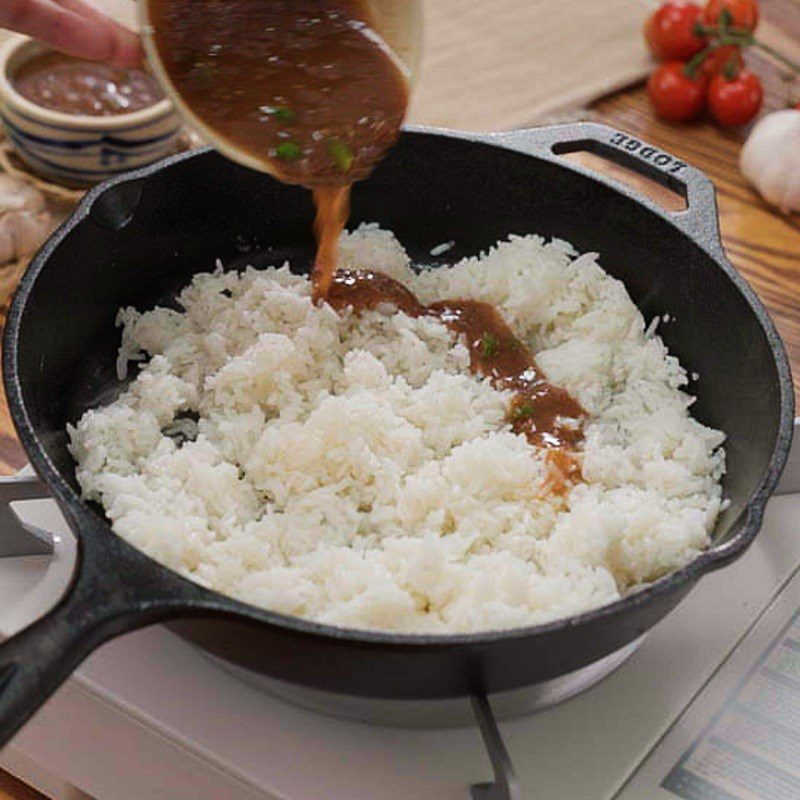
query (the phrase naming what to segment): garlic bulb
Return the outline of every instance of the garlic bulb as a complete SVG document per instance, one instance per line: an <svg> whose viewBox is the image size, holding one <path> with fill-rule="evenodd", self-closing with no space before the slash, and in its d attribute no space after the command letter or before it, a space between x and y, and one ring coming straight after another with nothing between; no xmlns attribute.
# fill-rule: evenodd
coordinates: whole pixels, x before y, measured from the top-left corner
<svg viewBox="0 0 800 800"><path fill-rule="evenodd" d="M742 150L740 158L740 168L742 173L754 186L767 202L777 206L784 214L800 209L800 110L787 109L767 114L756 124Z"/></svg>
<svg viewBox="0 0 800 800"><path fill-rule="evenodd" d="M0 265L32 255L44 241L53 228L53 219L46 206L46 200L41 192L23 181L6 174L0 174Z"/></svg>

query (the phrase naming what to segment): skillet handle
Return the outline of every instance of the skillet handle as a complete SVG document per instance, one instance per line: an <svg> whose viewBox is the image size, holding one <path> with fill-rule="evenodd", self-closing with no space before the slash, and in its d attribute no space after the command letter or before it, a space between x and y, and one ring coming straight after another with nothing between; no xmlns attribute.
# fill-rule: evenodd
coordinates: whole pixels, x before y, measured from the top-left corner
<svg viewBox="0 0 800 800"><path fill-rule="evenodd" d="M570 168L587 174L630 195L660 214L669 218L687 234L718 254L722 254L715 189L710 179L701 171L670 154L631 135L604 125L593 123L577 123L490 134L490 139L524 152L532 153L552 161L563 155L576 152L591 152L652 180L684 197L688 207L681 211L668 211L640 196L632 189L610 178L574 164L569 164Z"/></svg>
<svg viewBox="0 0 800 800"><path fill-rule="evenodd" d="M72 583L56 606L44 616L0 645L0 749L15 734L91 652L113 637L170 618L201 613L204 605L202 591L187 582L184 589L158 577L165 571L120 539L100 529L100 525L85 508L73 512L62 507L72 530L78 532L79 546ZM19 479L0 481L0 502L49 496L43 486L34 491L35 478L27 478L22 492Z"/></svg>
<svg viewBox="0 0 800 800"><path fill-rule="evenodd" d="M14 735L69 676L74 669L95 649L114 634L135 627L125 624L121 618L114 619L114 613L101 597L94 595L90 587L79 579L65 598L48 614L0 645L0 748Z"/></svg>

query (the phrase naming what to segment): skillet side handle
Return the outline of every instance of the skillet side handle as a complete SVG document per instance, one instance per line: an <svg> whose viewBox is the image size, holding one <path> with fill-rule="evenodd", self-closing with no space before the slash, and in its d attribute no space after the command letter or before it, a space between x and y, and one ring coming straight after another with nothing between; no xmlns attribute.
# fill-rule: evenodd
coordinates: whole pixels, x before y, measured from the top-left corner
<svg viewBox="0 0 800 800"><path fill-rule="evenodd" d="M754 503L743 510L735 526L735 531L727 538L722 541L712 545L700 555L695 563L701 573L713 572L734 562L744 554L753 542L762 525L765 511L766 499Z"/></svg>
<svg viewBox="0 0 800 800"><path fill-rule="evenodd" d="M0 747L7 743L89 654L116 633L135 627L119 616L88 586L79 580L68 594L52 611L0 645Z"/></svg>
<svg viewBox="0 0 800 800"><path fill-rule="evenodd" d="M681 211L667 211L639 195L631 188L611 178L573 164L570 167L616 187L669 219L690 236L717 254L722 254L715 188L710 179L701 171L674 156L627 133L596 123L576 123L513 131L491 135L493 141L552 160L557 160L559 156L577 152L590 152L652 180L684 197L688 207Z"/></svg>

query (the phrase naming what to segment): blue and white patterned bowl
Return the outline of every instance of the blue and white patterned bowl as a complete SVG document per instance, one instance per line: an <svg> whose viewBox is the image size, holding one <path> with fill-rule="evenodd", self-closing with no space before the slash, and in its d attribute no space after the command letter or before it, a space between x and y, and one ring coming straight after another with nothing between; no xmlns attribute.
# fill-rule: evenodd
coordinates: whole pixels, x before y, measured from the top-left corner
<svg viewBox="0 0 800 800"><path fill-rule="evenodd" d="M73 186L88 186L124 172L148 165L178 150L182 127L171 100L165 99L141 111L105 117L95 117L62 113L40 107L18 94L12 84L13 71L32 57L46 50L45 46L26 37L15 37L0 46L0 119L19 156L37 173L56 182Z"/></svg>

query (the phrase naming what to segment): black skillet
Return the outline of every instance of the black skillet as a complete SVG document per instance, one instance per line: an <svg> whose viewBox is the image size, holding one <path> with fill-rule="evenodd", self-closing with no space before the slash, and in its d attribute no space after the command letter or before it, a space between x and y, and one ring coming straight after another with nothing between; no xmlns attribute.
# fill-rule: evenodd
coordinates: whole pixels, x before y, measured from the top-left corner
<svg viewBox="0 0 800 800"><path fill-rule="evenodd" d="M351 224L374 220L395 231L417 263L450 263L481 250L513 231L565 238L582 251L600 251L604 267L623 281L647 320L667 312L675 319L660 329L669 348L698 379L691 384L698 419L728 433L725 493L731 503L717 523L712 546L686 567L609 606L546 625L472 635L414 636L338 629L258 609L201 588L154 562L113 534L99 509L80 500L64 426L115 391L116 313L121 306L147 308L166 301L198 271L211 269L217 257L229 268L290 260L294 269L306 272L313 256L310 195L233 164L211 151L180 156L96 187L34 259L13 302L5 333L3 365L10 410L26 452L80 541L80 558L72 588L52 612L0 647L0 744L9 738L92 650L108 639L152 623L168 621L173 630L212 653L248 669L302 685L348 694L392 698L437 698L509 690L571 672L616 651L643 634L677 604L701 576L740 557L754 539L789 450L794 403L787 357L765 309L725 258L720 244L713 187L700 172L629 136L598 125L575 125L487 136L420 130L408 131L370 179L355 187ZM616 183L564 162L559 155L580 150L594 151L686 195L688 210L669 214ZM442 260L429 257L431 247L452 239L457 244Z"/></svg>

